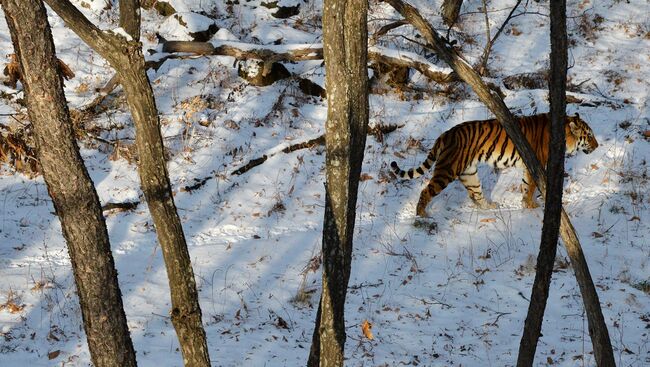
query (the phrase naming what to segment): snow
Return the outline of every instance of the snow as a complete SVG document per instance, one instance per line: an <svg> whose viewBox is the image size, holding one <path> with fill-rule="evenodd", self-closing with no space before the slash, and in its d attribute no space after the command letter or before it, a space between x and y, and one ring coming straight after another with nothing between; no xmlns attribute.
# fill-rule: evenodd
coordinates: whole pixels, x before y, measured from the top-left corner
<svg viewBox="0 0 650 367"><path fill-rule="evenodd" d="M282 148L323 135L328 101L302 94L294 81L282 81L267 87L253 87L238 77L233 57L169 58L157 71L149 71L170 158L168 166L197 281L211 358L215 366L304 366L308 354L321 284L319 262L324 201L324 147L282 153ZM370 124L404 124L381 141L368 137L360 186L352 270L346 306L346 366L505 366L514 365L533 280L543 211L522 209L519 188L522 172L511 168L496 174L488 167L479 168L486 196L500 204L497 210L476 210L459 181L453 183L428 206L438 229L414 226L415 203L427 180L397 181L389 175L392 159L405 167L419 165L440 133L463 121L492 117L471 91L458 87L448 99L439 86L416 73L411 80L416 91L370 95ZM579 153L567 159L564 203L579 236L599 295L618 366L650 366L650 206L648 170L650 143L642 134L650 129L649 89L650 71L649 3L643 0L617 1L572 0L568 2L571 47L569 77L584 105L569 104L568 113L579 112L593 129L601 147L589 155ZM0 365L89 365L90 361L65 242L42 178L30 179L0 166L0 306L9 300L25 307L14 313L0 309ZM128 321L140 366L182 366L182 359L169 317L170 299L164 264L146 204L142 203L133 212L107 213L107 222ZM188 34L214 22L220 29L209 42L284 52L297 47L321 47L320 1L301 4L300 15L278 20L257 0L233 2L188 0L169 1L192 29L152 11L143 11L143 50L160 50L156 33L171 39L190 39ZM591 366L595 365L582 300L564 248L560 247L535 365ZM131 149L135 132L123 97L112 98L107 110L88 122L105 140L120 140L120 152L91 140L80 142L81 151L102 203L144 201ZM528 2L525 15L514 17L496 43L489 61L490 80L499 86L503 77L548 68L548 2ZM86 105L114 74L109 65L68 30L57 16L50 14L58 56L77 74L65 87L71 109ZM480 2L464 2L461 28L468 36L457 41L471 65L480 59L485 43L485 23ZM398 35L417 40L411 27L403 26L390 32L377 48L396 56L426 60L442 70L448 68ZM510 91L502 87L507 105L519 115L549 111L546 90ZM102 29L117 29L117 7L105 9L105 1L74 1ZM0 84L0 123L11 124L9 113L25 112L17 102L23 93ZM324 71L321 60L284 64L293 73L323 85ZM400 17L385 3L371 3L370 32ZM491 34L503 23L514 1L489 1ZM445 31L438 13L441 1L417 0L412 2L440 32ZM239 176L230 173L263 154L270 155L266 162ZM365 319L373 323L374 341L363 338L360 326ZM0 46L11 49L7 26L0 20ZM214 177L194 191L181 190L205 177ZM52 361L47 353L61 351ZM422 100L412 97L421 90Z"/></svg>
<svg viewBox="0 0 650 367"><path fill-rule="evenodd" d="M112 33L120 36L124 38L128 41L132 41L133 39L122 27L118 27L109 31L109 33Z"/></svg>

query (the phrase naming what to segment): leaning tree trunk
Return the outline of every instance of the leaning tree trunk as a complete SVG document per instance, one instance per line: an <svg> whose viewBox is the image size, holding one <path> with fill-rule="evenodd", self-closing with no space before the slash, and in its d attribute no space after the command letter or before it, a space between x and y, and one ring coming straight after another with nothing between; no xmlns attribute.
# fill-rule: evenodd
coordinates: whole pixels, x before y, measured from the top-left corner
<svg viewBox="0 0 650 367"><path fill-rule="evenodd" d="M139 157L138 168L142 187L154 224L163 254L170 286L172 306L171 319L177 334L186 366L209 366L210 362L205 332L203 328L196 284L182 227L174 202L164 158L164 150L158 114L152 89L146 73L145 62L140 43L109 32L103 32L94 25L67 0L45 0L50 6L78 36L110 63L115 70L125 92L136 130L136 145Z"/></svg>
<svg viewBox="0 0 650 367"><path fill-rule="evenodd" d="M368 119L367 36L367 14L368 4L366 0L325 0L323 11L324 58L326 67L326 80L328 100L328 116L326 124L326 191L322 246L323 268L322 289L308 366L343 366L345 340L346 342L344 312L347 287L350 275L357 194L365 144Z"/></svg>
<svg viewBox="0 0 650 367"><path fill-rule="evenodd" d="M565 134L566 95L567 55L566 13L566 0L550 1L550 34L551 42L549 91L550 97L550 110L551 122L548 163L546 167L547 179L547 192L545 200L544 215L540 247L537 263L536 274L532 290L528 312L520 345L517 363L517 367L525 367L533 365L536 348L541 331L544 313L548 297L554 262L556 254L561 218L564 175Z"/></svg>
<svg viewBox="0 0 650 367"><path fill-rule="evenodd" d="M513 141L525 164L535 181L542 194L546 196L546 183L545 172L519 127L516 120L500 97L491 91L475 70L466 62L460 53L449 45L417 11L414 7L405 3L401 0L385 0L419 31L438 56L450 66L464 82L470 85L480 99L495 115L504 128L507 134ZM561 216L560 233L567 250L583 299L587 316L590 334L596 359L598 366L609 366L614 364L613 353L606 324L602 312L597 294L580 244L575 231L566 212L562 209Z"/></svg>
<svg viewBox="0 0 650 367"><path fill-rule="evenodd" d="M135 366L137 361L128 329L107 231L98 196L84 165L76 143L61 79L45 8L41 0L1 0L15 48L21 67L29 117L33 125L38 157L46 183L67 242L92 362L96 366Z"/></svg>

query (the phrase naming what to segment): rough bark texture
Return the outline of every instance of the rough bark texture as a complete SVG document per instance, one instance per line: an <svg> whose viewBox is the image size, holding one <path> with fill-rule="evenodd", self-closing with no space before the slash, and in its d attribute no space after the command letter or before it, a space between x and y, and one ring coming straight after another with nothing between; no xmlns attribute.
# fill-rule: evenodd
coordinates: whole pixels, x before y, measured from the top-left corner
<svg viewBox="0 0 650 367"><path fill-rule="evenodd" d="M326 69L326 80L328 100L328 118L326 124L326 196L322 245L323 266L322 291L308 366L344 366L344 348L346 339L344 313L346 294L350 274L358 183L362 164L368 119L367 36L367 14L368 4L366 0L325 0L323 14L324 53Z"/></svg>
<svg viewBox="0 0 650 367"><path fill-rule="evenodd" d="M551 66L549 87L550 95L550 108L551 124L548 161L546 166L547 180L547 188L540 248L537 260L536 274L532 290L528 312L520 345L517 363L518 367L533 366L536 348L541 331L544 313L547 301L557 247L561 217L564 174L565 136L564 124L566 111L566 81L567 59L566 12L566 0L550 1L550 16L551 24L550 29L551 47L550 62Z"/></svg>
<svg viewBox="0 0 650 367"><path fill-rule="evenodd" d="M443 19L444 24L448 26L448 27L452 27L457 21L459 15L463 0L444 0L441 8L441 12Z"/></svg>
<svg viewBox="0 0 650 367"><path fill-rule="evenodd" d="M440 58L444 61L457 73L460 78L470 85L480 99L495 115L513 141L523 160L542 194L546 196L546 182L545 173L543 169L517 124L516 120L500 97L491 91L475 70L468 64L456 50L451 47L413 7L399 0L385 0L401 14L418 30ZM600 303L580 244L574 229L566 212L562 209L561 218L560 233L573 267L584 303L594 352L598 366L609 366L614 364L613 353L606 324L600 307Z"/></svg>
<svg viewBox="0 0 650 367"><path fill-rule="evenodd" d="M1 0L15 48L21 66L29 117L33 125L37 146L37 153L46 183L67 242L85 329L92 361L95 366L135 366L137 362L128 329L106 227L98 197L78 150L64 94L62 81L54 51L54 45L44 6L41 0Z"/></svg>
<svg viewBox="0 0 650 367"><path fill-rule="evenodd" d="M119 21L120 27L124 29L135 41L139 40L140 36L140 0L119 0Z"/></svg>
<svg viewBox="0 0 650 367"><path fill-rule="evenodd" d="M110 63L116 71L123 87L136 129L136 146L138 150L139 160L138 168L142 187L154 224L161 247L170 285L172 306L171 317L183 355L185 366L210 366L206 337L201 320L201 314L193 271L181 223L173 199L165 161L158 114L151 86L146 73L145 62L139 42L127 40L123 37L99 30L91 23L67 0L46 0L50 6L78 36Z"/></svg>

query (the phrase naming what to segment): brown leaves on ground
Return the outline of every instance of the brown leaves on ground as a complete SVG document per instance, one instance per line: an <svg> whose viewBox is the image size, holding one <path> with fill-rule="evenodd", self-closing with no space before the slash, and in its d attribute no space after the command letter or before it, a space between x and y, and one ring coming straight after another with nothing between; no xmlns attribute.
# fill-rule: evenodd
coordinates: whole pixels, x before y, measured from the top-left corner
<svg viewBox="0 0 650 367"><path fill-rule="evenodd" d="M8 163L18 171L30 177L38 176L39 172L39 168L36 157L35 150L26 140L24 135L31 133L28 131L13 131L9 130L6 134L0 134L0 162Z"/></svg>
<svg viewBox="0 0 650 367"><path fill-rule="evenodd" d="M51 360L55 359L56 358L60 355L61 351L59 350L54 350L56 351L49 352L48 355L48 359Z"/></svg>
<svg viewBox="0 0 650 367"><path fill-rule="evenodd" d="M7 63L3 71L4 75L8 77L4 84L16 89L17 81L22 80L22 77L19 64L17 58L15 54L8 55L9 59L9 63ZM75 75L68 65L61 60L57 58L59 68L62 75L66 80L72 79Z"/></svg>
<svg viewBox="0 0 650 367"><path fill-rule="evenodd" d="M374 179L372 178L374 177L367 173L362 173L359 180L362 182L365 181L370 180Z"/></svg>
<svg viewBox="0 0 650 367"><path fill-rule="evenodd" d="M0 311L6 310L8 313L15 314L21 312L25 308L25 304L20 304L20 300L18 296L14 292L10 290L7 296L7 301L0 305Z"/></svg>
<svg viewBox="0 0 650 367"><path fill-rule="evenodd" d="M372 328L372 322L371 324L368 320L364 320L361 325L362 332L365 337L370 340L372 340L375 338L374 337L371 330Z"/></svg>

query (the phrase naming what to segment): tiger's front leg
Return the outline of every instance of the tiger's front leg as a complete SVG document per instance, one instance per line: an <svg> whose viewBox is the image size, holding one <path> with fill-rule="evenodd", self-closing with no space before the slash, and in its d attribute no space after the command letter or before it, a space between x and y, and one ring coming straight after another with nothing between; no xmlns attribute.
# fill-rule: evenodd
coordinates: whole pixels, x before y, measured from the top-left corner
<svg viewBox="0 0 650 367"><path fill-rule="evenodd" d="M536 189L536 185L534 181L532 176L528 170L529 169L525 169L523 181L521 188L523 195L522 203L525 208L533 209L539 207L539 205L534 198L534 194Z"/></svg>
<svg viewBox="0 0 650 367"><path fill-rule="evenodd" d="M467 190L470 198L475 204L478 208L483 209L494 209L497 207L496 203L488 201L483 195L480 180L477 173L477 166L469 166L464 172L460 174L459 178L461 182Z"/></svg>

